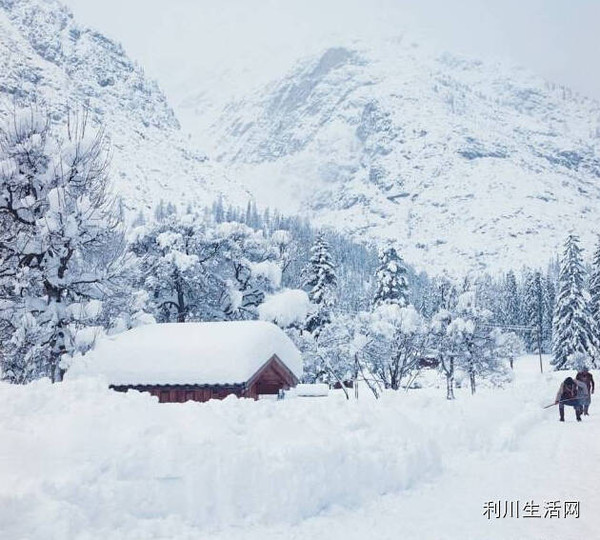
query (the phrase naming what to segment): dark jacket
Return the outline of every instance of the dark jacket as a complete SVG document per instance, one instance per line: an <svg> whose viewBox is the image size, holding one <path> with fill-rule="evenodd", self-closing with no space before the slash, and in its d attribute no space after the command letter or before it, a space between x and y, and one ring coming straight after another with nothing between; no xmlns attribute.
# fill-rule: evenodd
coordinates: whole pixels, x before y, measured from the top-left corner
<svg viewBox="0 0 600 540"><path fill-rule="evenodd" d="M574 380L569 376L560 386L556 398L555 403L563 402L574 399L583 399L589 396L589 393L587 387L583 382Z"/></svg>
<svg viewBox="0 0 600 540"><path fill-rule="evenodd" d="M589 394L594 393L595 385L594 380L592 374L588 371L581 371L576 374L576 379L586 384Z"/></svg>

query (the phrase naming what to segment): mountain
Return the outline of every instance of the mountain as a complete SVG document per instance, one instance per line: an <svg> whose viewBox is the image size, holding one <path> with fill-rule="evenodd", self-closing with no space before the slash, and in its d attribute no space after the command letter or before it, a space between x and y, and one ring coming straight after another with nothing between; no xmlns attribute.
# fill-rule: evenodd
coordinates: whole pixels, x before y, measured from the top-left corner
<svg viewBox="0 0 600 540"><path fill-rule="evenodd" d="M221 193L227 194L229 199L238 202L247 199L247 194L228 179L219 165L210 162L204 153L198 151L181 130L178 121L158 85L145 77L143 70L130 59L121 46L97 32L77 24L69 10L55 0L0 0L0 119L6 119L15 105L36 103L50 111L55 121L64 121L68 109L88 108L93 123L103 125L112 142L112 173L115 187L129 209L149 208L161 199L177 202L186 201L211 202Z"/></svg>
<svg viewBox="0 0 600 540"><path fill-rule="evenodd" d="M334 47L302 62L266 87L228 105L214 124L216 157L263 203L309 214L319 223L343 229L358 238L398 242L408 260L426 268L460 270L509 267L522 264L545 265L571 229L576 230L590 243L600 216L600 104L545 81L524 69L497 62L490 63L431 51L406 38L378 47Z"/></svg>
<svg viewBox="0 0 600 540"><path fill-rule="evenodd" d="M15 104L36 102L50 110L55 121L64 121L68 110L87 106L95 123L103 125L112 140L114 185L129 210L148 209L159 201L210 203L220 195L233 204L244 204L251 192L259 205L310 216L316 223L340 229L363 241L396 242L407 259L418 266L434 270L463 270L546 264L569 230L576 230L590 246L600 214L600 104L547 82L524 69L496 62L484 62L430 50L408 37L380 44L331 47L303 60L265 86L253 90L239 81L242 96L221 108L218 98L223 80L205 81L177 109L186 126L211 124L201 139L211 141L204 154L182 129L163 92L125 52L121 46L97 32L77 24L70 11L56 0L0 0L0 119L7 118Z"/></svg>

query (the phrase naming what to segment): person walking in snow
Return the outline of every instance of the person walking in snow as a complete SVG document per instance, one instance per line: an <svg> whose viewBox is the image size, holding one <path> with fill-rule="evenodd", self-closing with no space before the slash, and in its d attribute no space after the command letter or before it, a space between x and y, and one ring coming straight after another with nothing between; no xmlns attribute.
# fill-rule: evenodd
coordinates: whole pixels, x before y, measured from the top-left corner
<svg viewBox="0 0 600 540"><path fill-rule="evenodd" d="M585 384L570 377L567 377L560 386L554 403L559 405L560 422L564 422L564 406L566 405L574 407L577 421L581 421L581 415L583 411L583 398L588 395L587 388Z"/></svg>
<svg viewBox="0 0 600 540"><path fill-rule="evenodd" d="M581 382L585 384L587 388L587 398L583 402L583 415L589 415L589 408L591 401L591 396L594 392L595 386L594 380L592 375L589 371L587 367L584 366L576 375L576 380Z"/></svg>

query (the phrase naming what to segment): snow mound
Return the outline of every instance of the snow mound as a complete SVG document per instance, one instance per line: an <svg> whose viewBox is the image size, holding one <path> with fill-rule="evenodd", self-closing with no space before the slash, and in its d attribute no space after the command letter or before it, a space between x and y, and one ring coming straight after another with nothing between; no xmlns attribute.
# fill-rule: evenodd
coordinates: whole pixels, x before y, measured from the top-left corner
<svg viewBox="0 0 600 540"><path fill-rule="evenodd" d="M257 401L231 398L205 403L161 404L149 395L135 392L125 394L109 391L99 380L81 379L54 385L42 380L23 387L0 384L0 398L4 404L0 413L0 524L6 538L181 538L180 527L194 527L197 539L217 528L279 523L291 524L333 508L355 508L382 494L407 489L433 475L441 468L436 444L396 407L389 408L373 400L354 402L334 398Z"/></svg>
<svg viewBox="0 0 600 540"><path fill-rule="evenodd" d="M111 384L226 384L246 382L275 354L299 379L302 375L302 359L299 351L283 331L273 324L262 321L236 321L232 322L187 323L170 323L139 326L126 332L100 340L96 348L84 356L75 359L67 374L68 378L100 376Z"/></svg>
<svg viewBox="0 0 600 540"><path fill-rule="evenodd" d="M319 383L314 384L300 384L295 387L293 394L300 397L324 397L328 396L329 392L329 388L327 384Z"/></svg>

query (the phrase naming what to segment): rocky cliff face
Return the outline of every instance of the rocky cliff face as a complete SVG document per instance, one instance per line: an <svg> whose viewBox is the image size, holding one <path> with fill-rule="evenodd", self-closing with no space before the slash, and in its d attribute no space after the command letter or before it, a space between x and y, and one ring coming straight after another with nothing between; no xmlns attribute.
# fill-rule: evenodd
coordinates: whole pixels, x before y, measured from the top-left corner
<svg viewBox="0 0 600 540"><path fill-rule="evenodd" d="M94 123L102 123L111 139L113 152L112 169L115 186L129 208L149 207L162 198L174 201L185 200L212 201L222 190L235 199L244 195L228 181L220 167L212 165L203 153L195 149L180 131L179 124L165 97L155 82L148 80L139 66L129 59L121 46L97 32L78 25L69 10L55 0L0 0L0 117L6 118L15 105L35 103L49 110L57 123L64 120L68 109L87 108Z"/></svg>
<svg viewBox="0 0 600 540"><path fill-rule="evenodd" d="M214 128L220 133L217 156L265 202L289 204L290 209L308 211L321 223L340 227L357 236L398 241L410 259L427 266L458 268L544 264L572 228L590 240L600 216L600 104L548 83L522 69L425 51L416 44L405 40L378 49L334 47L307 61L260 92L228 106Z"/></svg>

